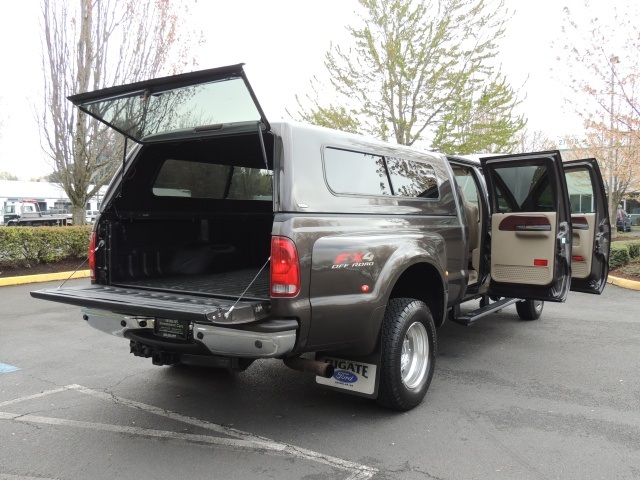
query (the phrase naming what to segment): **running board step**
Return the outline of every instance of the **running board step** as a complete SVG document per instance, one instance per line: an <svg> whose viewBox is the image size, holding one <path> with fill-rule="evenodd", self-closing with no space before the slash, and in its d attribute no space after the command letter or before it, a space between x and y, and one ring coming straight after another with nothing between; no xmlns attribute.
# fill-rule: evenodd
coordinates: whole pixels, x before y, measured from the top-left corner
<svg viewBox="0 0 640 480"><path fill-rule="evenodd" d="M466 313L463 315L451 315L450 320L456 323L466 326L487 315L499 311L508 306L520 301L520 299L509 298L505 298L473 311ZM458 310L454 308L453 312Z"/></svg>

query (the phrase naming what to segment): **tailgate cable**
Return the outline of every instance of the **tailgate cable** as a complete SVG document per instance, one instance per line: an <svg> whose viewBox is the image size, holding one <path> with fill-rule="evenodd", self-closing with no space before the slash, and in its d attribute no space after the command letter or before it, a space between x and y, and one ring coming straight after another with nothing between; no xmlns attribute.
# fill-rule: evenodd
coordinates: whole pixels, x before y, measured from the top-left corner
<svg viewBox="0 0 640 480"><path fill-rule="evenodd" d="M58 289L62 288L85 263L95 254L95 252L99 250L99 248L103 247L105 243L104 240L100 240L98 244L86 259L77 267L61 285L57 287Z"/></svg>
<svg viewBox="0 0 640 480"><path fill-rule="evenodd" d="M265 263L260 269L258 272L245 289L236 301L228 311L224 314L224 319L228 319L231 313L244 296L251 286L256 280L261 273L270 261L270 256Z"/></svg>

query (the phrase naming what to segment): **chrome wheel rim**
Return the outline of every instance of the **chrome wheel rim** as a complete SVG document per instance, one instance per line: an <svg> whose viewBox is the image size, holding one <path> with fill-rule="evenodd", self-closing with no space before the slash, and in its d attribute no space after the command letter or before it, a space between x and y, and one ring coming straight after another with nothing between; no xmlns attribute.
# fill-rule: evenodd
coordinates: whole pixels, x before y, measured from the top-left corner
<svg viewBox="0 0 640 480"><path fill-rule="evenodd" d="M403 384L410 389L414 389L422 385L425 381L428 369L429 355L429 344L428 335L425 326L419 322L414 322L408 329L403 340L401 356L401 375Z"/></svg>

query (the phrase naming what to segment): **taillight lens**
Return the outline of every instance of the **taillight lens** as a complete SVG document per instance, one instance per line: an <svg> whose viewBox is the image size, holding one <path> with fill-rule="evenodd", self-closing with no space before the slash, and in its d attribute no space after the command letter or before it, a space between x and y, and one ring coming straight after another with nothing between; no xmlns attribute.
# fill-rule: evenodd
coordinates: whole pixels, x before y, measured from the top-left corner
<svg viewBox="0 0 640 480"><path fill-rule="evenodd" d="M91 280L96 280L95 269L95 254L96 236L96 232L92 231L90 236L89 253L89 258L88 263L90 272L90 276Z"/></svg>
<svg viewBox="0 0 640 480"><path fill-rule="evenodd" d="M300 289L300 273L297 251L293 242L290 238L274 236L271 243L270 280L270 288L271 296L276 297L293 297L297 295Z"/></svg>

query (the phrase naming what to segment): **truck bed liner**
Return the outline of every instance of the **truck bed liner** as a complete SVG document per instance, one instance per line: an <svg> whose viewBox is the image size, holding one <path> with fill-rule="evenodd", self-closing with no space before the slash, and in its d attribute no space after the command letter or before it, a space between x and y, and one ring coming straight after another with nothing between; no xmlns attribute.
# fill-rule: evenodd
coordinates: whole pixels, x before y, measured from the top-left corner
<svg viewBox="0 0 640 480"><path fill-rule="evenodd" d="M124 287L140 288L148 290L167 292L182 292L190 295L223 297L233 299L239 298L248 286L251 285L243 296L242 300L260 300L265 301L269 300L269 269L263 269L257 277L259 269L255 268L250 268L235 271L195 275L183 275L175 276L137 279L114 283L116 285ZM255 281L251 284L254 277Z"/></svg>

